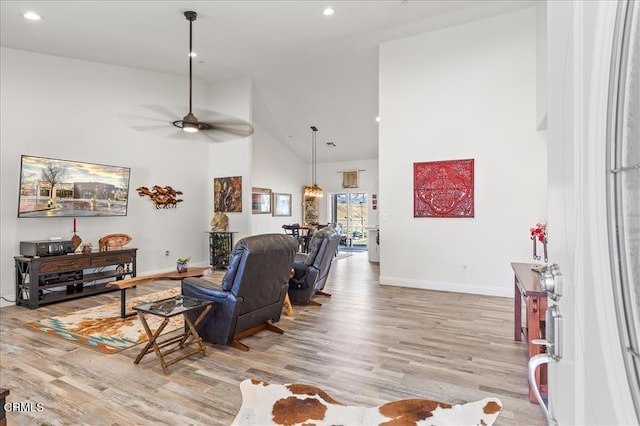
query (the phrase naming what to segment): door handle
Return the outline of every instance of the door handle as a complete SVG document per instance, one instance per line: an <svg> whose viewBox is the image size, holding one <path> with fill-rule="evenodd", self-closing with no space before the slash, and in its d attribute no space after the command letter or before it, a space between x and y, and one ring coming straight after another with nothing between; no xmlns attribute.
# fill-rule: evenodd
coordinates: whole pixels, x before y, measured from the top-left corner
<svg viewBox="0 0 640 426"><path fill-rule="evenodd" d="M557 264L553 264L544 272L540 274L540 285L542 289L548 293L548 297L553 300L556 301L562 296L563 276L559 269L559 267Z"/></svg>
<svg viewBox="0 0 640 426"><path fill-rule="evenodd" d="M553 359L548 353L543 353L532 356L528 363L528 378L530 385L539 404L543 409L548 425L557 425L558 423L556 419L551 415L546 404L542 397L536 381L535 374L537 369L540 365L547 364Z"/></svg>

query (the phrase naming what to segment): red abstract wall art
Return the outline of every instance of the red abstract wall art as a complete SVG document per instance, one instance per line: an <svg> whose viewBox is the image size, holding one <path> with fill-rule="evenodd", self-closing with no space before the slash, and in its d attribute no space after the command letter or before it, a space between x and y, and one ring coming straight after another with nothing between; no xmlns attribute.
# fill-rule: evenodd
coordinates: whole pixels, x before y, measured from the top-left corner
<svg viewBox="0 0 640 426"><path fill-rule="evenodd" d="M414 217L474 217L474 160L469 158L464 160L456 160L414 163Z"/></svg>

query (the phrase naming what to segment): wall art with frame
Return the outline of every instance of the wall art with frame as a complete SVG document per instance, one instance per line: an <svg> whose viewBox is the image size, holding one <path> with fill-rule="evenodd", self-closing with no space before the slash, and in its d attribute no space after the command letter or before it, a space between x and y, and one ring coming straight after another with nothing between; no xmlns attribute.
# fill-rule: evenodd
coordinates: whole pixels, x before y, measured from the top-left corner
<svg viewBox="0 0 640 426"><path fill-rule="evenodd" d="M234 177L228 177L214 178L214 212L242 212L242 176L236 176Z"/></svg>
<svg viewBox="0 0 640 426"><path fill-rule="evenodd" d="M271 189L265 188L261 188L254 187L252 190L252 214L271 214Z"/></svg>
<svg viewBox="0 0 640 426"><path fill-rule="evenodd" d="M474 217L474 159L466 159L462 160L454 160L414 163L414 217L446 217L455 218Z"/></svg>
<svg viewBox="0 0 640 426"><path fill-rule="evenodd" d="M272 200L272 216L292 216L291 202L292 200L292 194L278 193L273 193Z"/></svg>

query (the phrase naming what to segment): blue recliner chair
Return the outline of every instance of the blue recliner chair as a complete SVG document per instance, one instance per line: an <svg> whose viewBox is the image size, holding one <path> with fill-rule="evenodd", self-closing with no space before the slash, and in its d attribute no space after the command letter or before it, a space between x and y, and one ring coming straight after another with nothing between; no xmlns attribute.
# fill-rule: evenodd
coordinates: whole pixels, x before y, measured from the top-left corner
<svg viewBox="0 0 640 426"><path fill-rule="evenodd" d="M288 287L288 282L297 248L296 240L284 234L265 234L243 238L235 244L227 272L219 284L203 278L187 278L182 281L182 294L203 299L215 301L213 308L197 327L198 332L203 340L211 343L228 345L246 351L250 349L238 340L264 329L283 334L283 330L273 324L279 321ZM192 320L198 315L194 314Z"/></svg>
<svg viewBox="0 0 640 426"><path fill-rule="evenodd" d="M340 240L340 234L335 226L327 226L315 232L312 236L309 245L309 249L307 254L297 254L293 264L294 272L293 276L289 281L289 290L288 292L291 303L300 304L320 305L321 304L310 299L315 295L319 295L330 296L330 294L323 292L330 270L333 260L336 254Z"/></svg>

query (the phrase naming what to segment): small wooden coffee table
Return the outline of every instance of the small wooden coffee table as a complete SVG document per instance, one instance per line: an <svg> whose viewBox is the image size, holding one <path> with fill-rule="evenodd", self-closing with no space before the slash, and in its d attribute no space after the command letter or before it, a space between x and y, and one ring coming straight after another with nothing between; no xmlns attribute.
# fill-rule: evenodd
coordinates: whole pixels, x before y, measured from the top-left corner
<svg viewBox="0 0 640 426"><path fill-rule="evenodd" d="M214 302L184 295L179 295L174 297L154 302L144 303L134 307L149 339L148 343L142 350L133 363L138 364L145 355L153 351L159 360L165 374L169 374L168 366L197 353L201 352L206 356L206 348L196 329L197 326L212 308ZM162 341L157 341L171 317L182 314L189 329L176 336L170 337ZM152 332L145 318L145 314L149 314L163 317L163 321L156 331ZM192 345L196 347L171 359L167 359L166 356L175 352L187 349ZM203 310L193 322L187 314L199 310Z"/></svg>
<svg viewBox="0 0 640 426"><path fill-rule="evenodd" d="M126 289L139 285L159 280L181 280L185 278L196 277L202 277L211 268L205 267L190 267L187 271L179 272L177 270L156 274L131 278L122 280L109 282L106 286L121 289L121 319L135 315L137 314L134 312L126 313Z"/></svg>

